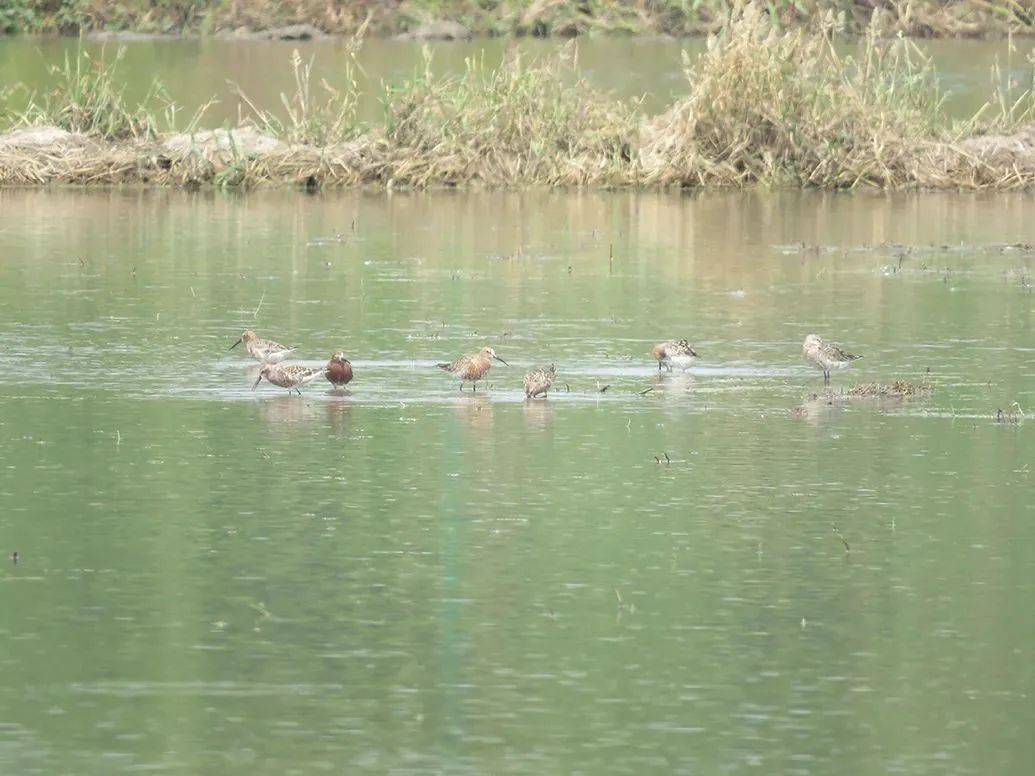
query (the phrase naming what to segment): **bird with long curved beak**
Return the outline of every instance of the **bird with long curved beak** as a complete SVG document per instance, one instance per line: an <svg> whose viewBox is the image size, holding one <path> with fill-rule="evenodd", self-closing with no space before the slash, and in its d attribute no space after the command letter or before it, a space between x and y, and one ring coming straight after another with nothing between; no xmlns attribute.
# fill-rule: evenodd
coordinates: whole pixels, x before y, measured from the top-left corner
<svg viewBox="0 0 1035 776"><path fill-rule="evenodd" d="M280 387L288 389L289 393L293 390L301 395L300 387L307 385L320 376L324 374L324 370L316 370L300 365L290 365L266 364L259 371L259 375L253 386L252 390L256 389L264 377L271 383Z"/></svg>
<svg viewBox="0 0 1035 776"><path fill-rule="evenodd" d="M462 391L464 382L471 382L475 391L477 382L482 379L492 366L494 360L509 366L506 361L497 356L493 348L485 346L476 354L463 356L450 363L439 363L437 367L456 376L460 381L460 390Z"/></svg>
<svg viewBox="0 0 1035 776"><path fill-rule="evenodd" d="M290 348L273 341L259 338L252 330L246 330L237 341L232 344L229 349L231 350L243 343L247 353L258 361L268 364L273 364L281 362L293 353L296 348Z"/></svg>

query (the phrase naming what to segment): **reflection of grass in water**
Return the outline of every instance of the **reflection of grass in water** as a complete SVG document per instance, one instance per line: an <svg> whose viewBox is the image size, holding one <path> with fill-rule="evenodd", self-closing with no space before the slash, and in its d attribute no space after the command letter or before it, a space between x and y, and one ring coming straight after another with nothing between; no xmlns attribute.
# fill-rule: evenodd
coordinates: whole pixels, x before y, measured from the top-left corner
<svg viewBox="0 0 1035 776"><path fill-rule="evenodd" d="M854 56L839 54L831 43L841 27L832 16L814 29L781 31L758 5L740 12L697 62L685 64L689 95L656 116L644 116L639 101L620 100L590 88L580 77L573 45L547 60L528 62L517 53L495 69L473 59L459 76L434 77L428 64L411 78L384 90L384 122L362 126L356 122L357 81L346 72L343 85L312 84L311 64L293 56L294 92L282 96L280 109L261 107L241 93L242 119L234 130L196 131L204 111L195 113L186 133L159 136L157 127L175 125L177 107L154 95L138 108L129 110L111 74L119 59L91 61L83 54L54 71L55 86L21 113L6 116L8 127L51 124L78 134L40 145L1 146L0 183L145 181L159 184L246 187L269 182L290 183L308 188L373 184L390 188L483 184L491 186L709 186L784 185L831 188L863 186L1006 187L1035 184L1035 153L1020 157L1001 137L1029 119L1035 107L1030 92L1011 102L1001 93L973 120L953 127L945 115L937 75L929 61L907 40L885 40L873 26Z"/></svg>

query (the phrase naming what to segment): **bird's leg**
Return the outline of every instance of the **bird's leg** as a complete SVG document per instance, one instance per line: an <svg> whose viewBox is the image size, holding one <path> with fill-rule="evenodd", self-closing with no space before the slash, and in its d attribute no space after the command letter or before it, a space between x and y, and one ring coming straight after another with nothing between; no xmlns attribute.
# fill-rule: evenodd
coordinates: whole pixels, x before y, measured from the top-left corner
<svg viewBox="0 0 1035 776"><path fill-rule="evenodd" d="M830 373L828 369L824 369L824 380L825 384L829 384L830 380Z"/></svg>
<svg viewBox="0 0 1035 776"><path fill-rule="evenodd" d="M460 385L460 391L463 392L463 382L461 382Z"/></svg>
<svg viewBox="0 0 1035 776"><path fill-rule="evenodd" d="M473 381L472 386L473 391L476 392L477 386L477 381Z"/></svg>
<svg viewBox="0 0 1035 776"><path fill-rule="evenodd" d="M658 371L661 372L662 370L662 362L659 358L658 365Z"/></svg>

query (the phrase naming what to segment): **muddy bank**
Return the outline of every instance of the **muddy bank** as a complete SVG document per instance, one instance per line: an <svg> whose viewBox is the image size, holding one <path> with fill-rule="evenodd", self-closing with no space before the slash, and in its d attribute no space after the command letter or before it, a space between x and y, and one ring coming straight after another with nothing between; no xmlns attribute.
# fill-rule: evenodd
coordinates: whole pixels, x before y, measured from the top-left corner
<svg viewBox="0 0 1035 776"><path fill-rule="evenodd" d="M149 140L105 141L54 127L36 127L0 134L0 185L93 184L142 184L184 187L210 186L223 187L290 186L308 189L366 186L389 188L484 186L498 188L530 186L690 188L749 184L753 182L715 176L715 162L700 155L696 161L642 154L634 147L623 164L574 164L557 166L549 175L516 156L501 168L499 159L473 163L463 169L439 167L439 159L415 153L413 148L395 146L381 133L373 132L351 141L319 147L287 143L249 127L160 136ZM1035 187L1035 124L1009 136L974 137L955 144L928 144L916 149L910 176L872 177L857 184L866 187L952 189L1007 189ZM442 172L427 175L429 169Z"/></svg>
<svg viewBox="0 0 1035 776"><path fill-rule="evenodd" d="M362 0L346 3L329 3L322 0L270 1L168 0L159 4L137 0L94 0L89 3L55 3L51 0L21 0L15 13L0 14L0 33L86 33L110 36L184 34L291 39L304 39L326 35L351 35L367 23L371 33L386 36L402 35L416 39L460 39L472 36L520 35L572 37L589 34L662 35L682 36L711 34L727 26L734 5L724 0L628 2L624 0L596 0L592 3L558 2L547 0L486 0L401 0L397 2ZM767 4L767 12L783 29L810 28L827 15L837 15L846 30L860 32L876 18L888 34L921 37L980 37L1035 33L1035 9L1029 0L984 0L979 3L954 0L913 0L909 2L885 2L878 0L818 0L808 3L778 0Z"/></svg>

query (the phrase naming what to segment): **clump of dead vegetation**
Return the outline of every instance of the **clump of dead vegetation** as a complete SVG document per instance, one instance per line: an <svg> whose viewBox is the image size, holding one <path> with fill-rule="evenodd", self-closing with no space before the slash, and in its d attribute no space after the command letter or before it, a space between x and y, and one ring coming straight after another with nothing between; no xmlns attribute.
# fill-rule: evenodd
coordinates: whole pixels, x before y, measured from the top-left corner
<svg viewBox="0 0 1035 776"><path fill-rule="evenodd" d="M945 117L937 75L929 60L908 40L883 38L875 24L849 56L833 45L843 28L843 17L830 13L813 29L775 27L768 7L750 3L736 11L699 60L686 64L688 95L658 115L646 116L639 101L620 100L591 88L580 76L574 43L553 57L531 61L516 53L495 68L472 59L461 74L436 78L427 62L413 77L384 89L384 121L363 124L357 119L358 87L351 65L337 84L313 83L312 62L293 55L294 88L277 107L263 107L238 89L241 119L237 126L203 130L204 105L181 127L178 108L158 83L140 106L129 107L113 75L120 57L92 59L82 52L53 71L53 87L0 119L0 184L145 182L163 185L249 186L287 183L310 188L365 185L386 186L738 186L1003 188L1035 186L1035 100L1029 92L1007 97L1000 93L972 121L955 126ZM347 45L359 47L360 35Z"/></svg>
<svg viewBox="0 0 1035 776"><path fill-rule="evenodd" d="M616 185L634 182L630 148L636 125L636 104L616 100L593 90L577 76L576 51L570 44L556 58L529 65L519 52L512 55L498 68L488 68L482 60L469 60L462 75L435 79L428 68L411 80L388 91L384 98L386 120L381 145L385 156L381 177L396 184L421 186L478 182L492 185L539 184L555 186Z"/></svg>
<svg viewBox="0 0 1035 776"><path fill-rule="evenodd" d="M832 13L817 30L782 31L771 26L761 5L747 5L722 34L709 39L706 54L685 66L691 94L645 126L641 163L648 182L686 186L765 183L836 187L861 185L900 186L916 180L917 169L929 168L938 132L941 98L933 68L909 40L885 41L872 32L863 41L858 59L840 54L832 43L840 28Z"/></svg>
<svg viewBox="0 0 1035 776"><path fill-rule="evenodd" d="M922 397L928 396L933 392L933 387L929 381L925 380L918 383L904 380L896 380L888 384L876 382L859 384L849 389L847 395L851 397L862 398L885 398L898 399Z"/></svg>

